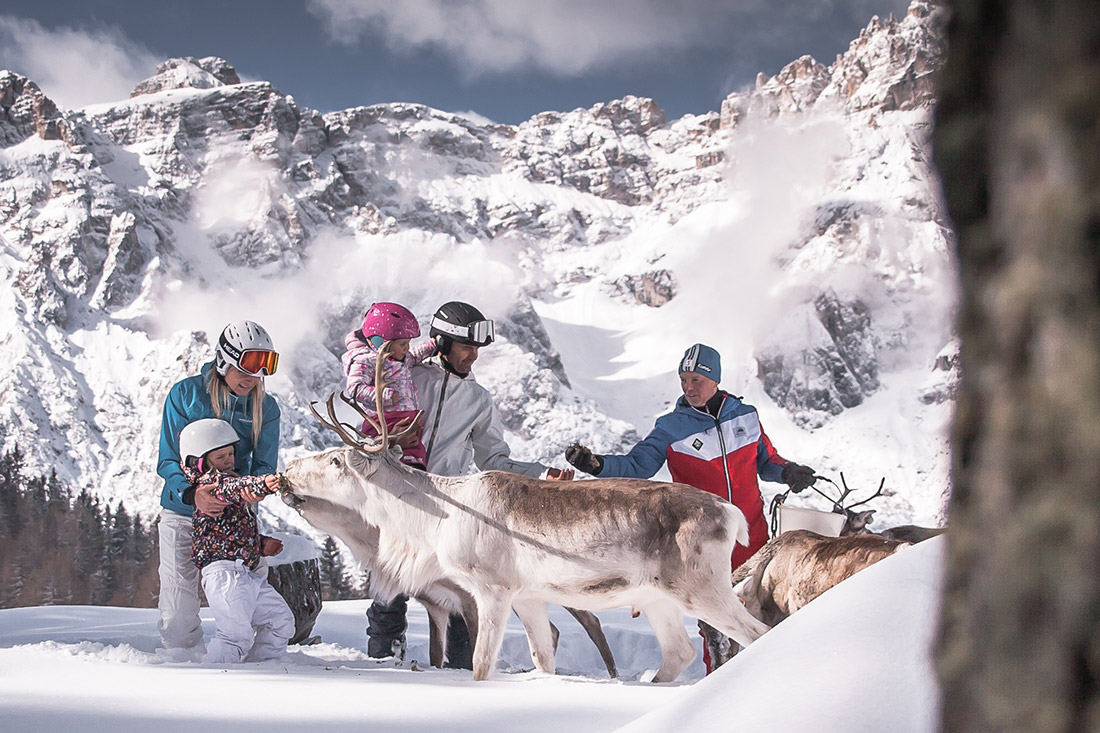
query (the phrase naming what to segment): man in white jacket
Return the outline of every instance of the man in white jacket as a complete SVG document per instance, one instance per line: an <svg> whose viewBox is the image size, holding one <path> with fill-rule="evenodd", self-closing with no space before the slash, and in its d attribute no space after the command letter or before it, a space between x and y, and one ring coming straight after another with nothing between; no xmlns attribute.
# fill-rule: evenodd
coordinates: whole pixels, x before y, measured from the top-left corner
<svg viewBox="0 0 1100 733"><path fill-rule="evenodd" d="M430 334L436 341L440 355L411 368L424 421L421 439L426 448L426 467L430 473L447 476L467 475L472 470L498 470L554 480L572 480L574 471L552 468L536 462L522 462L511 458L499 413L488 390L476 381L471 372L481 347L491 344L495 337L494 323L473 306L462 302L449 302L438 308L431 321ZM389 604L375 602L368 610L368 654L380 657L398 653L403 646L407 597L401 595ZM462 616L455 614L451 617L446 654L448 667L472 669L472 648Z"/></svg>

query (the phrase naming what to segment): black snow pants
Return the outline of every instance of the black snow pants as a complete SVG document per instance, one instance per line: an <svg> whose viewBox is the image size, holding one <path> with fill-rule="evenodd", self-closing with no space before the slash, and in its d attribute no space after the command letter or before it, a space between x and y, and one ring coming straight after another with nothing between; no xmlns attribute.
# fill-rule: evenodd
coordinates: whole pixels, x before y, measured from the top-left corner
<svg viewBox="0 0 1100 733"><path fill-rule="evenodd" d="M404 658L407 607L408 595L399 595L388 603L375 600L367 610L368 626L366 632L368 637L367 652L369 657L380 658L394 656Z"/></svg>
<svg viewBox="0 0 1100 733"><path fill-rule="evenodd" d="M400 595L388 603L377 601L373 602L366 612L368 622L367 633L368 637L367 652L370 657L379 658L394 656L404 657L407 607L408 596ZM472 669L472 645L466 625L459 613L450 616L446 645L446 657L445 668Z"/></svg>

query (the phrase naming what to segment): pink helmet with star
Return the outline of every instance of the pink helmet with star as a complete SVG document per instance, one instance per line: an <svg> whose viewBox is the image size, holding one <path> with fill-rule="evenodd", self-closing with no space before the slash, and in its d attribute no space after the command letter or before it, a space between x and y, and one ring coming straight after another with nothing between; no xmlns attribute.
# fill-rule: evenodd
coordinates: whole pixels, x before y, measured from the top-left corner
<svg viewBox="0 0 1100 733"><path fill-rule="evenodd" d="M368 339L372 336L378 336L387 341L406 338L411 339L420 336L420 329L416 317L404 306L390 302L379 302L372 305L365 314L361 329L364 336Z"/></svg>

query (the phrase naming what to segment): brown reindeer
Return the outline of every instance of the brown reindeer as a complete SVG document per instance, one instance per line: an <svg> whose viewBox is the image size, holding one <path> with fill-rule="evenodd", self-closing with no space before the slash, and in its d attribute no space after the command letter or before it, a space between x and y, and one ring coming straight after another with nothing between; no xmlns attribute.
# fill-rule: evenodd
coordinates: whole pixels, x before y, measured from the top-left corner
<svg viewBox="0 0 1100 733"><path fill-rule="evenodd" d="M770 625L780 622L824 592L857 572L911 544L871 534L828 537L804 530L792 530L772 539L731 575L738 595L752 615Z"/></svg>
<svg viewBox="0 0 1100 733"><path fill-rule="evenodd" d="M318 498L296 505L292 499L289 503L313 526L344 541L360 565L371 570L371 588L376 598L391 598L400 593L409 594L424 606L429 618L429 663L435 667L442 667L444 662L446 633L451 613L460 613L467 625L472 643L476 644L478 616L474 597L455 582L441 578L414 588L409 568L393 562L394 553L380 551L385 543L380 528L365 521L357 514L340 505ZM613 656L598 618L592 612L566 607L567 611L579 622L597 648L611 678L617 677L617 670ZM556 649L559 630L551 623L551 631Z"/></svg>
<svg viewBox="0 0 1100 733"><path fill-rule="evenodd" d="M432 566L429 571L408 566L406 555L390 550L395 541L381 528L343 506L318 497L303 503L284 489L284 501L294 508L312 525L342 539L362 566L371 569L371 586L376 598L390 599L401 593L412 595L425 607L429 617L429 663L436 667L443 667L446 633L451 613L460 613L466 623L472 643L476 645L478 630L477 606L473 596L458 584L447 578L428 555L423 555L420 561ZM383 448L419 427L420 414L398 421L391 434L385 422L381 397L385 385L383 365L390 347L387 341L382 347L376 360L375 377L378 421L356 403L340 394L344 402L355 410L381 437L376 447ZM615 662L598 618L588 611L565 607L580 624L596 646L611 678L618 676ZM335 414L331 396L328 405L331 424L326 423L311 405L311 409L317 418L347 439ZM559 630L547 619L556 651ZM351 443L358 448L366 438L357 431Z"/></svg>

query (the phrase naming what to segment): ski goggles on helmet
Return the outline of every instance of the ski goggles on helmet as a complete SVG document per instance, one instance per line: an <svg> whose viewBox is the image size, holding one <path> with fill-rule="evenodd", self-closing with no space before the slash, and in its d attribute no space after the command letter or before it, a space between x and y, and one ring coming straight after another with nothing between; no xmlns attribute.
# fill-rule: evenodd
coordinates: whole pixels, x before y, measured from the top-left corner
<svg viewBox="0 0 1100 733"><path fill-rule="evenodd" d="M279 357L278 353L270 349L243 349L239 348L229 341L223 333L218 342L218 351L224 360L242 372L252 376L273 375L277 368Z"/></svg>
<svg viewBox="0 0 1100 733"><path fill-rule="evenodd" d="M435 317L430 324L433 328L450 336L461 343L466 343L471 345L484 346L492 342L495 338L495 331L494 320L482 320L473 322L467 325L456 325Z"/></svg>
<svg viewBox="0 0 1100 733"><path fill-rule="evenodd" d="M264 350L245 350L240 355L238 362L238 369L252 376L260 376L262 372L268 376L272 375L276 372L279 360L279 355L276 351Z"/></svg>

